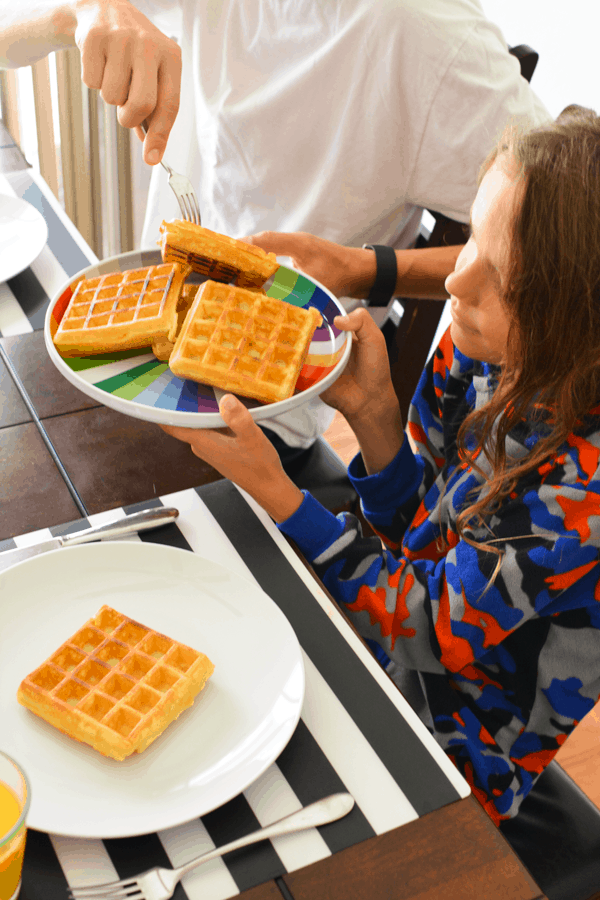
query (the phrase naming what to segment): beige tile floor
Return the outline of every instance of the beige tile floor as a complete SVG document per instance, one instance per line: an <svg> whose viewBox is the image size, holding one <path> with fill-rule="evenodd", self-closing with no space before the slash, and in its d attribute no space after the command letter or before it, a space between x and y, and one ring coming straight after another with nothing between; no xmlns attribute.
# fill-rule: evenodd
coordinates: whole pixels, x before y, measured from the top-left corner
<svg viewBox="0 0 600 900"><path fill-rule="evenodd" d="M558 753L556 759L591 800L600 808L600 703L583 719ZM332 424L324 436L347 465L358 450L356 439L350 427L341 414L337 413Z"/></svg>

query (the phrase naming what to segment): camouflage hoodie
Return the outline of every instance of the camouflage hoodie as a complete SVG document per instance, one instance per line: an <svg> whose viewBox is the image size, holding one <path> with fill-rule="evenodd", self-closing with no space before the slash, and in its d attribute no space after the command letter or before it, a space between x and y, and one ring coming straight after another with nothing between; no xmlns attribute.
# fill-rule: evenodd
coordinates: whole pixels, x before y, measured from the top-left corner
<svg viewBox="0 0 600 900"><path fill-rule="evenodd" d="M488 401L497 383L497 368L465 358L453 345L447 332L423 373L412 402L404 443L397 457L380 473L367 477L360 455L353 460L348 472L361 497L364 515L381 538L363 538L357 518L349 514L333 516L307 494L298 512L279 527L296 542L336 600L391 673L399 668L416 671L426 700L425 720L495 822L514 816L538 776L600 695L600 470L600 409L592 411L580 434L571 436L555 459L525 477L484 527L470 531L477 541L493 539L504 555L498 574L490 586L498 556L457 539L456 520L469 489L482 484L483 478L457 459L456 434L468 411ZM535 423L526 422L509 434L507 450L512 457L527 454L545 428L543 414Z"/></svg>

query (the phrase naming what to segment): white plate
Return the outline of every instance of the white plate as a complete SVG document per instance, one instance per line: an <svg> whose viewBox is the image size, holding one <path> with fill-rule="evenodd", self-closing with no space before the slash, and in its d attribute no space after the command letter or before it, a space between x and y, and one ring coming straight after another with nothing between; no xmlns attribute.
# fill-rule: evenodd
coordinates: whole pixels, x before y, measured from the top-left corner
<svg viewBox="0 0 600 900"><path fill-rule="evenodd" d="M192 552L156 544L111 541L57 550L35 557L0 573L0 747L23 766L33 787L28 825L42 831L86 838L120 837L148 833L187 822L229 801L261 775L285 747L298 722L304 694L304 671L300 648L293 629L274 602L255 584ZM144 752L119 763L64 735L18 703L15 695L22 679L48 657L105 603L154 629L207 654L216 667L213 675L194 703Z"/></svg>
<svg viewBox="0 0 600 900"><path fill-rule="evenodd" d="M160 250L143 250L119 255L90 266L73 277L60 290L50 305L45 320L45 342L51 360L66 379L91 398L121 413L159 424L197 428L217 428L225 425L218 411L218 400L224 392L189 380L183 380L172 374L166 363L156 359L149 348L77 358L63 358L56 349L53 338L77 283L82 279L162 263ZM307 276L287 266L280 266L264 286L268 295L301 307L315 306L322 315L323 323L315 332L293 397L269 405L241 397L257 422L290 411L319 395L337 379L346 366L352 347L351 335L337 329L333 323L336 316L345 313L342 305L325 287Z"/></svg>
<svg viewBox="0 0 600 900"><path fill-rule="evenodd" d="M0 283L4 282L18 274L30 265L37 257L47 242L48 232L46 221L36 208L24 200L8 195L0 195Z"/></svg>

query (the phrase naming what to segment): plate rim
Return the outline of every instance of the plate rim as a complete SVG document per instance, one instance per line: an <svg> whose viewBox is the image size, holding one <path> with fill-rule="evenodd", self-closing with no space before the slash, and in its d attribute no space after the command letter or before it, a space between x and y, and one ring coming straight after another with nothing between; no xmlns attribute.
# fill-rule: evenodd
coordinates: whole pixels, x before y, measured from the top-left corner
<svg viewBox="0 0 600 900"><path fill-rule="evenodd" d="M194 552L182 548L147 542L112 539L55 549L19 562L0 573L0 585L8 573L34 563L39 566L45 555L56 557L57 553L103 553L117 545L128 547L128 552L135 547L134 553L147 553L172 555L187 554L241 582L248 588L263 595L269 602L275 617L287 631L297 652L297 656L293 664L294 672L299 665L298 671L301 678L301 689L293 719L289 719L281 729L276 742L271 738L269 751L252 773L251 779L247 781L245 776L229 790L225 791L217 803L201 810L172 815L166 818L164 811L162 817L151 822L150 828L146 823L149 816L144 815L144 826L140 827L141 812L132 818L138 825L104 829L81 827L83 822L97 821L87 808L79 823L66 828L64 823L55 829L47 820L48 816L41 816L41 822L33 821L29 815L28 826L46 832L68 837L87 839L97 839L131 837L155 832L184 824L221 807L254 783L278 757L294 734L301 715L306 689L306 675L301 646L289 621L276 603L257 583L222 564ZM123 809L110 821L122 821L126 815ZM97 760L101 763L104 758L98 753ZM32 782L32 775L28 770L28 777ZM99 820L105 822L105 817Z"/></svg>
<svg viewBox="0 0 600 900"><path fill-rule="evenodd" d="M4 271L0 271L0 282L5 282L18 275L30 266L38 257L48 242L48 225L42 213L30 202L20 197L9 194L0 193L0 204L3 199L8 199L16 203L23 208L29 208L36 214L38 226L43 226L44 232L44 238L42 242L41 237L41 233L37 242L33 242L30 246L30 239L26 242L31 251L27 254L28 260L25 264L19 263L14 267L7 266L8 276Z"/></svg>
<svg viewBox="0 0 600 900"><path fill-rule="evenodd" d="M218 412L191 412L139 405L134 401L125 399L106 392L87 382L83 383L76 373L66 364L54 345L51 334L50 323L54 307L66 289L77 279L86 277L86 273L100 265L116 263L129 257L139 259L142 253L156 253L160 256L160 250L153 248L143 248L112 256L92 264L67 279L53 297L46 311L43 330L46 348L51 360L60 373L75 387L102 405L134 418L158 424L194 428L223 428L226 424ZM334 368L325 377L302 392L303 402L307 403L317 397L339 377L347 365L352 348L352 334L347 332L341 356ZM278 417L291 411L300 405L295 399L299 394L285 400L250 408L251 417L257 422ZM308 279L322 290L338 307L340 315L344 315L345 311L333 293L317 280L293 267L287 265L283 267ZM148 347L148 354L153 352Z"/></svg>

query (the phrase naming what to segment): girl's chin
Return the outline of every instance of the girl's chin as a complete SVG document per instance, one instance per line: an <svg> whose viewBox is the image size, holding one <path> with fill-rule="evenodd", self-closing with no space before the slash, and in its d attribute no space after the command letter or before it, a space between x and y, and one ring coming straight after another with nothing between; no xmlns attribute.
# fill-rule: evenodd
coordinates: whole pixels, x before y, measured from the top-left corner
<svg viewBox="0 0 600 900"><path fill-rule="evenodd" d="M463 355L469 358L484 362L493 362L486 353L481 343L474 332L464 330L457 322L453 321L451 325L450 333L453 344Z"/></svg>

